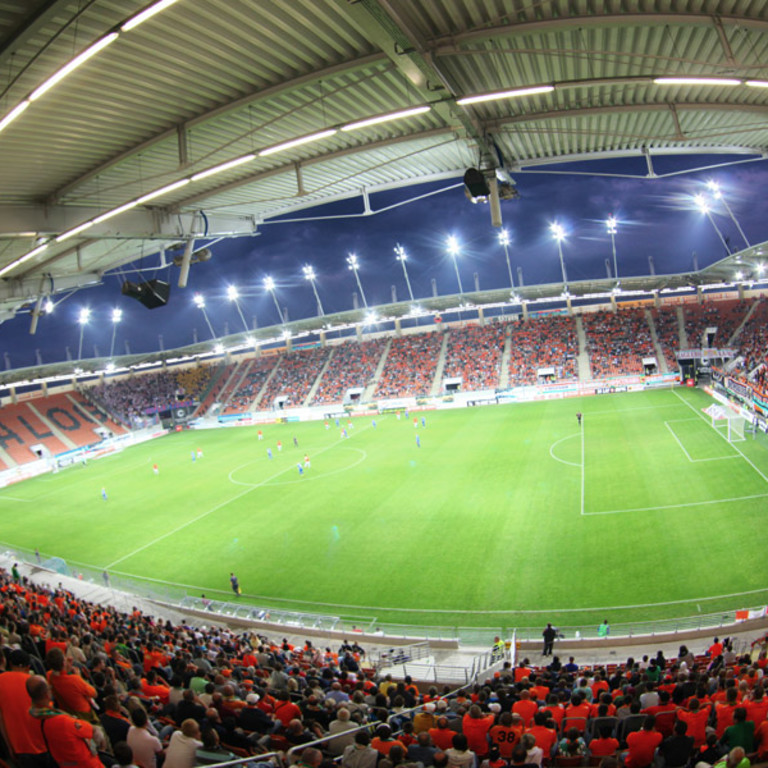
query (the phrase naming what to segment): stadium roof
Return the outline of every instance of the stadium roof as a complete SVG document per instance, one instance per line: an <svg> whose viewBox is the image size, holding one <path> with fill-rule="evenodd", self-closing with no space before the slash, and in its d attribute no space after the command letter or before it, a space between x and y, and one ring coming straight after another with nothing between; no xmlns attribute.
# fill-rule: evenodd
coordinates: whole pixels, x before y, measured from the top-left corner
<svg viewBox="0 0 768 768"><path fill-rule="evenodd" d="M143 255L197 241L254 234L263 220L333 200L429 180L461 177L470 166L509 182L524 168L578 160L642 155L652 176L654 156L671 153L724 154L738 162L764 158L768 135L768 4L751 0L625 0L551 0L546 2L467 0L176 0L147 5L143 0L5 0L0 11L0 259L0 320L41 296L98 282L103 274ZM421 107L426 108L364 127L353 123ZM513 91L504 98L461 105L462 98ZM308 137L313 141L281 149L281 144ZM139 16L146 7L159 12Z"/></svg>

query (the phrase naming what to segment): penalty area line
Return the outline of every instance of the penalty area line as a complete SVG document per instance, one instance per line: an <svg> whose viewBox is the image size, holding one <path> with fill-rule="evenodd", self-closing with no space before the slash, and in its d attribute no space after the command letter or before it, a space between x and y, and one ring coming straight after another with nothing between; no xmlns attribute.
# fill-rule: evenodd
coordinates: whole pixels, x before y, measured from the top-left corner
<svg viewBox="0 0 768 768"><path fill-rule="evenodd" d="M586 516L593 516L615 514L619 514L627 512L639 512L656 511L685 508L724 503L727 503L751 500L768 497L768 493L739 497L689 502L677 504L656 506L643 508L631 508L614 510L610 510L582 513Z"/></svg>

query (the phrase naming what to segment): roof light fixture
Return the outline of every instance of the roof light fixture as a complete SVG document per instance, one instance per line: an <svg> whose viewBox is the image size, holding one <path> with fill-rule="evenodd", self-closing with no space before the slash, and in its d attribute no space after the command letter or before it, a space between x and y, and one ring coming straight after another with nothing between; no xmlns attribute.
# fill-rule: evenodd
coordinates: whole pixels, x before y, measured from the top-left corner
<svg viewBox="0 0 768 768"><path fill-rule="evenodd" d="M341 131L347 132L382 123L414 116L425 113L431 110L431 106L421 106L410 108L365 119L350 123L341 127Z"/></svg>
<svg viewBox="0 0 768 768"><path fill-rule="evenodd" d="M547 93L554 91L554 86L550 85L544 85L503 91L469 96L457 99L456 103L461 106L465 106L473 104L497 100L516 98L533 95Z"/></svg>
<svg viewBox="0 0 768 768"><path fill-rule="evenodd" d="M658 77L653 79L653 83L661 85L702 85L725 86L738 86L743 82L739 79L729 78L697 77Z"/></svg>
<svg viewBox="0 0 768 768"><path fill-rule="evenodd" d="M121 31L124 32L130 31L145 21L174 4L178 0L160 0L132 17L121 26Z"/></svg>
<svg viewBox="0 0 768 768"><path fill-rule="evenodd" d="M261 157L266 156L280 152L309 143L321 140L328 137L333 136L338 130L334 128L301 137L278 144L260 151L257 156Z"/></svg>
<svg viewBox="0 0 768 768"><path fill-rule="evenodd" d="M210 176L238 166L256 159L256 154L250 153L205 170L198 172L190 177L190 181L194 182Z"/></svg>

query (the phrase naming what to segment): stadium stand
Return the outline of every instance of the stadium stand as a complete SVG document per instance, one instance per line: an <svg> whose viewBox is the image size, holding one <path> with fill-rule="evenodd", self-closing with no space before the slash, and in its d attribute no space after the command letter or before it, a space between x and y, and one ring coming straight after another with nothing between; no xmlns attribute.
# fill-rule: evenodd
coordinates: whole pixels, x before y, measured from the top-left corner
<svg viewBox="0 0 768 768"><path fill-rule="evenodd" d="M644 373L642 358L656 356L649 327L643 309L623 309L615 313L603 311L584 314L583 321L589 345L589 352L593 378Z"/></svg>
<svg viewBox="0 0 768 768"><path fill-rule="evenodd" d="M423 396L428 395L432 385L444 335L438 331L404 336L393 339L384 367L375 391L375 397Z"/></svg>
<svg viewBox="0 0 768 768"><path fill-rule="evenodd" d="M526 751L547 766L560 755L582 758L574 766L627 750L627 766L649 741L664 754L713 764L733 747L744 747L755 761L768 753L768 707L762 683L766 660L766 637L758 638L744 655L735 654L728 639L713 642L707 653L695 656L683 645L676 658L665 658L663 653L606 665L562 664L557 656L537 666L524 657L514 668L507 660L496 675L457 690L377 675L363 647L344 639L335 649L318 647L310 640L294 643L247 631L237 633L225 627L177 625L153 619L136 608L128 614L78 598L60 585L54 590L31 584L14 566L10 574L0 569L0 628L4 652L0 654L0 734L8 757L20 766L43 765L46 751L61 764L67 749L75 749L79 759L63 763L82 766L112 765L126 741L138 750L140 742L150 742L149 765L161 751L171 763L180 739L202 736L196 752L199 765L264 754L266 750L300 748L300 765L315 768L325 757L340 759L342 768L363 765L357 752L368 749L369 733L375 729L374 749L392 755L394 762L419 759L426 768L436 763L435 749L493 756L495 768L526 760ZM366 765L379 761L374 750ZM688 738L671 742L682 731ZM522 742L522 756L512 750ZM47 706L51 694L57 709Z"/></svg>
<svg viewBox="0 0 768 768"><path fill-rule="evenodd" d="M329 354L328 347L316 347L305 350L300 350L282 355L279 360L276 370L258 404L260 408L267 409L272 408L277 398L286 396L287 400L282 407L294 407L303 405Z"/></svg>
<svg viewBox="0 0 768 768"><path fill-rule="evenodd" d="M255 399L278 361L276 356L263 356L252 360L244 375L238 385L226 400L226 404L223 411L224 414L239 413L249 410Z"/></svg>
<svg viewBox="0 0 768 768"><path fill-rule="evenodd" d="M740 349L745 361L744 365L747 372L751 372L760 365L764 366L768 358L768 299L761 298L756 308L744 326L739 337ZM758 376L758 382L765 389L765 368Z"/></svg>
<svg viewBox="0 0 768 768"><path fill-rule="evenodd" d="M510 338L509 381L511 386L531 385L538 383L538 373L539 369L555 368L555 380L572 379L577 377L576 356L579 350L573 318L561 316L549 316L540 318L530 318L524 322L508 325Z"/></svg>
<svg viewBox="0 0 768 768"><path fill-rule="evenodd" d="M733 299L714 302L707 302L700 305L685 305L684 312L686 334L689 348L701 348L707 346L716 348L727 346L730 339L738 328L755 300L742 301ZM717 331L708 346L703 335L708 327L716 327Z"/></svg>
<svg viewBox="0 0 768 768"><path fill-rule="evenodd" d="M658 339L669 371L676 371L678 366L675 352L681 348L677 311L677 307L661 307L652 309L651 313L656 330Z"/></svg>
<svg viewBox="0 0 768 768"><path fill-rule="evenodd" d="M473 324L460 328L453 328L449 331L445 365L443 373L444 377L461 377L463 390L494 388L499 385L501 360L507 324L496 324L482 325Z"/></svg>
<svg viewBox="0 0 768 768"><path fill-rule="evenodd" d="M364 388L372 379L386 344L386 339L382 338L362 342L352 341L333 347L331 363L322 377L313 400L313 404L324 404L342 402L344 395L350 388L359 387Z"/></svg>

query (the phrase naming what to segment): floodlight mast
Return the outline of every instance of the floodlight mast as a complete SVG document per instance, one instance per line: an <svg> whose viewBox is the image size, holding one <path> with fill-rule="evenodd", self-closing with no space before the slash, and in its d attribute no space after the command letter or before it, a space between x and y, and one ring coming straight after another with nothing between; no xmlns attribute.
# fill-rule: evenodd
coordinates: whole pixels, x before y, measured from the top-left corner
<svg viewBox="0 0 768 768"><path fill-rule="evenodd" d="M304 275L311 285L316 299L319 316L324 316L325 314L315 283L316 275L312 266L310 265L305 265L302 269Z"/></svg>
<svg viewBox="0 0 768 768"><path fill-rule="evenodd" d="M606 219L606 225L607 231L611 238L612 253L613 257L614 277L617 282L617 286L619 284L619 280L617 264L617 254L615 240L615 236L617 232L617 226L618 222L615 216L611 215Z"/></svg>
<svg viewBox="0 0 768 768"><path fill-rule="evenodd" d="M193 300L196 306L201 310L205 320L207 324L213 340L215 340L216 336L214 330L206 312L205 307L205 301L203 296L200 292L193 295Z"/></svg>
<svg viewBox="0 0 768 768"><path fill-rule="evenodd" d="M565 237L565 232L561 224L554 221L550 226L550 232L557 243L563 283L564 291L568 291L567 277L562 248L562 242Z"/></svg>
<svg viewBox="0 0 768 768"><path fill-rule="evenodd" d="M457 258L460 252L460 246L456 236L450 235L447 239L447 251L453 261L459 289L459 295L463 297L463 289L457 263Z"/></svg>
<svg viewBox="0 0 768 768"><path fill-rule="evenodd" d="M281 324L285 323L282 311L276 298L275 288L275 284L273 279L269 275L264 279L263 283L265 290L271 293L278 315Z"/></svg>
<svg viewBox="0 0 768 768"><path fill-rule="evenodd" d="M80 326L78 353L78 361L82 360L82 352L84 329L89 321L91 311L90 308L84 307L80 310L78 317L78 322Z"/></svg>
<svg viewBox="0 0 768 768"><path fill-rule="evenodd" d="M514 283L509 254L509 247L510 239L508 231L506 229L502 229L498 235L499 243L503 246L505 255L506 263L508 270L510 286L514 290Z"/></svg>
<svg viewBox="0 0 768 768"><path fill-rule="evenodd" d="M112 312L112 316L111 317L113 325L113 329L111 337L110 354L109 356L111 360L114 355L114 348L116 335L117 325L122 321L123 310L118 308L114 308Z"/></svg>
<svg viewBox="0 0 768 768"><path fill-rule="evenodd" d="M735 225L747 247L751 247L749 241L727 202L720 189L718 184L713 179L707 182L708 189L710 189L714 198L722 202L729 216Z"/></svg>
<svg viewBox="0 0 768 768"><path fill-rule="evenodd" d="M364 307L368 308L366 297L358 273L359 262L356 254L350 253L346 259L349 269L353 271L355 276L358 287L360 292Z"/></svg>
<svg viewBox="0 0 768 768"><path fill-rule="evenodd" d="M401 263L411 303L415 301L406 266L407 255L404 248L399 243L393 248L396 255L396 259Z"/></svg>
<svg viewBox="0 0 768 768"><path fill-rule="evenodd" d="M227 298L234 303L246 333L250 330L243 314L239 301L239 291L236 286L230 284L227 288Z"/></svg>
<svg viewBox="0 0 768 768"><path fill-rule="evenodd" d="M694 200L701 213L705 214L709 220L716 232L727 253L731 255L731 250L728 244L714 220L711 214L709 206L703 195L699 194L694 196Z"/></svg>

